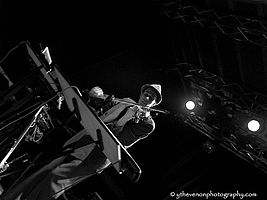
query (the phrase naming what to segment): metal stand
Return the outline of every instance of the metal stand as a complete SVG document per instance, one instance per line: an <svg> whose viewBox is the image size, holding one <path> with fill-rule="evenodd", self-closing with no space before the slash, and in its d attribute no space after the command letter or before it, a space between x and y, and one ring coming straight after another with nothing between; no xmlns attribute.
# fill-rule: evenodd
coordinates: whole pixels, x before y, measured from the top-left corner
<svg viewBox="0 0 267 200"><path fill-rule="evenodd" d="M15 142L9 151L0 163L0 173L2 173L8 169L9 165L7 162L8 159L11 155L22 140L24 137L32 127L34 127L35 124L38 116L44 108L45 106L44 104L37 112L34 116L31 122L27 127L25 130L17 140L15 140Z"/></svg>

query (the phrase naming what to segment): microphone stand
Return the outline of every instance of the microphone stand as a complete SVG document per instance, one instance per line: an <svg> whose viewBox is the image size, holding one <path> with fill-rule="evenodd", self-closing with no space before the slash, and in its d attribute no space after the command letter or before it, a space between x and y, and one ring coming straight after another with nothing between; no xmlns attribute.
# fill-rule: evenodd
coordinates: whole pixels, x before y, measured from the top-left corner
<svg viewBox="0 0 267 200"><path fill-rule="evenodd" d="M42 110L45 106L44 104L37 112L31 122L27 127L25 130L17 140L16 139L13 145L10 149L9 151L0 163L0 173L2 173L8 169L9 165L7 162L8 159L14 151L23 138L32 127L34 127L36 121L38 116Z"/></svg>

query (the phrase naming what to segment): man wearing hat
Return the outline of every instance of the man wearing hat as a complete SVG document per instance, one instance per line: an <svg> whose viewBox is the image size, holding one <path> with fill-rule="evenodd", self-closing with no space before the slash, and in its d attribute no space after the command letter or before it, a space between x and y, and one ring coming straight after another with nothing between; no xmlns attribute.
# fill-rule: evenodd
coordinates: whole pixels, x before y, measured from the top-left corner
<svg viewBox="0 0 267 200"><path fill-rule="evenodd" d="M105 108L104 113L100 117L104 123L106 123L110 129L123 145L127 148L131 146L138 141L146 137L154 131L155 125L154 121L151 116L149 108L157 105L161 103L162 99L161 90L161 85L157 84L144 84L141 88L140 96L137 103L130 98L125 98L117 104L111 104L110 108ZM116 102L116 100L110 102Z"/></svg>
<svg viewBox="0 0 267 200"><path fill-rule="evenodd" d="M56 199L62 194L76 184L88 177L95 174L99 173L111 164L104 154L98 147L91 143L93 139L83 131L81 131L81 136L76 143L79 147L74 152L69 155L57 158L36 172L23 182L14 190L11 191L5 195L4 200L20 200L24 199L31 200ZM125 98L118 102L114 98L110 98L109 95L105 95L100 87L96 86L89 91L89 98L88 105L94 109L102 120L110 129L122 144L127 148L131 146L140 140L145 138L153 132L155 128L155 123L150 114L149 108L160 104L162 100L161 89L161 85L157 84L146 84L141 87L140 96L137 103L130 98ZM99 111L100 104L103 108L100 113ZM70 141L78 134L76 134L68 141ZM97 98L97 104L93 101ZM66 200L68 197L64 196Z"/></svg>

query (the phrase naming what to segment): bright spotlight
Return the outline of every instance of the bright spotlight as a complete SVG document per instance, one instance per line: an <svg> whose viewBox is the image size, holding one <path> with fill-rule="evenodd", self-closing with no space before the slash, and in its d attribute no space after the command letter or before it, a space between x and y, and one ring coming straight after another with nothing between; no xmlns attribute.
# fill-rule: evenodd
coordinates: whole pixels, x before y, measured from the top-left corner
<svg viewBox="0 0 267 200"><path fill-rule="evenodd" d="M186 108L189 110L193 110L195 107L195 103L192 101L190 100L186 102Z"/></svg>
<svg viewBox="0 0 267 200"><path fill-rule="evenodd" d="M250 120L248 123L248 129L253 132L254 132L258 131L260 127L260 123L256 120Z"/></svg>

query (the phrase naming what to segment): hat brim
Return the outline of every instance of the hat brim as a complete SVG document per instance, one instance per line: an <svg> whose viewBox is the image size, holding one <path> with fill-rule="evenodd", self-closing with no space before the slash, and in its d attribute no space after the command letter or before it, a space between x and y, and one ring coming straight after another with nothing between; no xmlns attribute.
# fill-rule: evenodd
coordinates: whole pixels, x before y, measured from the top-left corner
<svg viewBox="0 0 267 200"><path fill-rule="evenodd" d="M160 102L161 104L162 98L162 96L157 89L156 89L150 85L148 84L146 84L142 86L141 89L141 95L146 89L150 88L154 89L152 90L155 91L157 96L156 99L156 104L157 106Z"/></svg>

